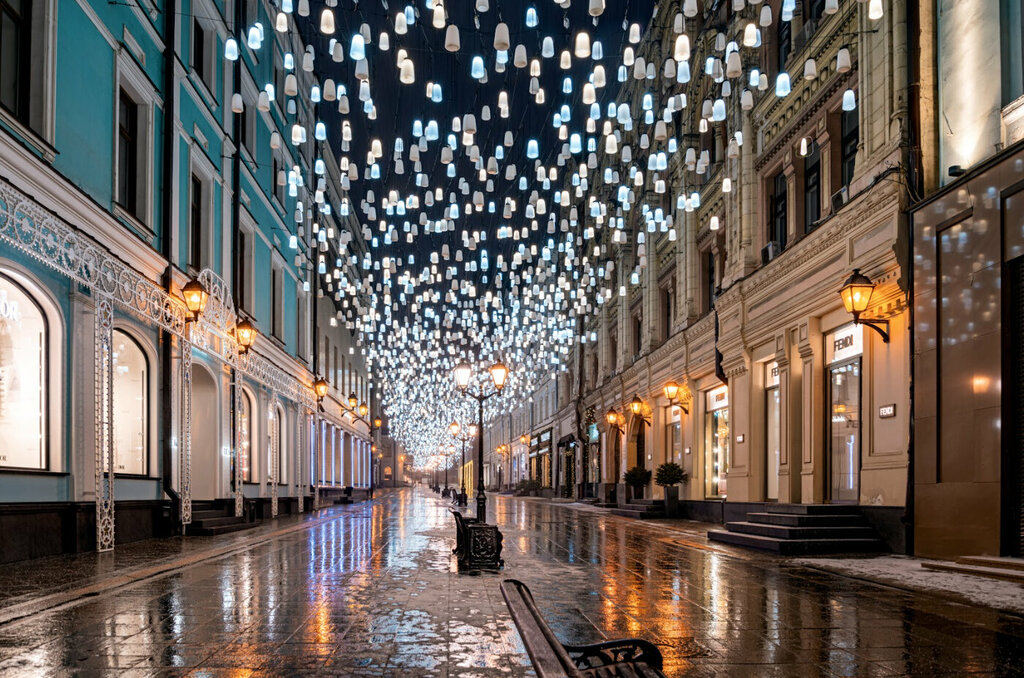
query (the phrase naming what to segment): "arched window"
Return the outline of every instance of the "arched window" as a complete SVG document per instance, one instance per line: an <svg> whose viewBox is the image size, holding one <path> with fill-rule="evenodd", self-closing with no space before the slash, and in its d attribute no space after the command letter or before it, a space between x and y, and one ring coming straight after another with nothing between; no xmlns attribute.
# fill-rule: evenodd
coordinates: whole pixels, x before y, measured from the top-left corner
<svg viewBox="0 0 1024 678"><path fill-rule="evenodd" d="M113 397L114 461L116 473L140 475L147 475L148 450L149 370L146 355L134 338L125 332L115 329L113 333Z"/></svg>
<svg viewBox="0 0 1024 678"><path fill-rule="evenodd" d="M274 470L273 456L275 446L277 455L276 465L277 471L272 481L281 485L284 481L285 475L284 460L288 457L285 453L285 445L286 441L284 411L280 405L275 405L271 411L271 443L268 447L267 459L268 469L268 474Z"/></svg>
<svg viewBox="0 0 1024 678"><path fill-rule="evenodd" d="M252 416L254 408L250 394L243 389L241 395L241 404L238 416L238 457L241 468L242 482L252 482L253 469L252 458L252 446L254 423Z"/></svg>
<svg viewBox="0 0 1024 678"><path fill-rule="evenodd" d="M0 440L4 441L0 449L0 466L43 470L48 468L49 397L49 330L45 314L42 309L26 290L13 280L0 274Z"/></svg>

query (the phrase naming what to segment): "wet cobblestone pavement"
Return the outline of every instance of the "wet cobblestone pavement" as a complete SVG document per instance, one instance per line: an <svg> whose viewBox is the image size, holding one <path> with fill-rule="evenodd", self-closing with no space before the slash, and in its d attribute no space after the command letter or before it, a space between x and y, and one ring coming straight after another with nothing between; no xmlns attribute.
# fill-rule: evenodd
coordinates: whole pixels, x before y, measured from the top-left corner
<svg viewBox="0 0 1024 678"><path fill-rule="evenodd" d="M0 625L0 675L235 676L265 675L412 676L531 676L529 662L497 587L504 576L526 581L561 641L576 644L629 636L648 638L661 648L668 676L765 676L1024 675L1024 619L787 564L783 559L710 545L697 534L556 504L504 497L490 499L505 536L506 569L501 575L458 576L451 555L455 528L442 500L422 488L388 493L373 502L336 509L318 519L231 542L229 552L201 560L201 548L179 540L147 543L159 563L177 568L128 582L109 557L50 559L38 565L34 588L20 589L12 579L30 565L15 565L0 575L6 594L0 601L0 613L45 594L47 574L55 591L63 586L54 577L86 577L94 590L78 598ZM122 566L141 565L146 550L137 545L120 556ZM116 586L103 589L104 576Z"/></svg>

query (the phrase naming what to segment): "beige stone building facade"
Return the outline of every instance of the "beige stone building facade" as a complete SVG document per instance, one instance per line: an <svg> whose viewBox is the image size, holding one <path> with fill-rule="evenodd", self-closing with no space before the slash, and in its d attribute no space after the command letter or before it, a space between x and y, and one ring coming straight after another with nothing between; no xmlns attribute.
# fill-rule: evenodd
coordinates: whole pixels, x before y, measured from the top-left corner
<svg viewBox="0 0 1024 678"><path fill-rule="evenodd" d="M760 47L743 50L743 59L757 59L763 85L724 95L717 83L698 98L690 84L688 105L669 126L681 145L664 174L668 190L637 188L637 200L660 204L673 218L669 229L648 228L642 246L634 236L645 224L638 210L624 215L630 237L613 244L609 228L598 236L614 264L611 280L602 281L614 294L585 320L572 361L558 379L555 413L542 427L551 432L552 473L540 483L568 496L593 496L608 503L625 501L624 471L637 465L651 470L668 461L680 464L690 476L680 493L687 516L716 521L735 519L762 502L859 504L895 550L904 550L910 426L910 354L906 272L909 145L907 26L904 3L886 2L882 19L868 19L866 3L840 2L838 12L825 12L825 3L799 2L791 22L779 22L781 2L766 2L776 19L760 29ZM704 64L717 40L741 42L751 11L733 11L733 3L704 3L700 30L689 31L693 64ZM888 321L888 337L852 320L838 292L855 268L878 284L864 317ZM675 3L669 3L657 15L636 53L659 67L673 51ZM654 88L665 98L681 90L669 79L626 83L635 101ZM675 381L690 399L670 405L662 388ZM791 75L791 93L776 97L773 83L783 69ZM520 435L511 429L491 437L489 450ZM663 490L652 482L644 496L660 498ZM637 416L629 405L635 396L643 403ZM608 411L622 415L616 425L609 424ZM723 101L725 111L708 114Z"/></svg>

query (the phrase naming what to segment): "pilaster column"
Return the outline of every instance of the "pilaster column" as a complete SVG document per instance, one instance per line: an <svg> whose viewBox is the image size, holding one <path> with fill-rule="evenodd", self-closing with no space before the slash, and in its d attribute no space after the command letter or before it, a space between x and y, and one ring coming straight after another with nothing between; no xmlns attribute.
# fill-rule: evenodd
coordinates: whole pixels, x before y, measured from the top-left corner
<svg viewBox="0 0 1024 678"><path fill-rule="evenodd" d="M823 350L820 331L820 321L816 318L810 317L799 328L798 351L802 365L801 394L802 394L801 417L802 444L801 449L801 502L806 503L819 503L824 500L823 459L823 421L824 417L823 368Z"/></svg>

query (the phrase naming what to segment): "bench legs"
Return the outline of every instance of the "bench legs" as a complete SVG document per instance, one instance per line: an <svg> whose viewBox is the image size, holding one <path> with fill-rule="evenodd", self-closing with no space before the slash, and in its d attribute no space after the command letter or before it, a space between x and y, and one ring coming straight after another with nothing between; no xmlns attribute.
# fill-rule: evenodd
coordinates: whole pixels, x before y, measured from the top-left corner
<svg viewBox="0 0 1024 678"><path fill-rule="evenodd" d="M583 669L621 663L643 663L653 668L660 670L663 665L662 655L656 646L645 640L633 638L629 639L614 640L585 646L564 645L565 649L573 659L579 669Z"/></svg>

